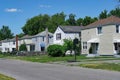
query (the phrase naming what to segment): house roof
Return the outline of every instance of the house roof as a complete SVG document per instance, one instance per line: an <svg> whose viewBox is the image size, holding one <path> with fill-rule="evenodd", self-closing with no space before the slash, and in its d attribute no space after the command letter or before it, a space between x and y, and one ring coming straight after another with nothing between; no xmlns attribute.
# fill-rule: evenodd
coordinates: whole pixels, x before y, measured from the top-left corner
<svg viewBox="0 0 120 80"><path fill-rule="evenodd" d="M19 38L20 40L23 39L31 39L33 36L26 35L21 38Z"/></svg>
<svg viewBox="0 0 120 80"><path fill-rule="evenodd" d="M102 19L88 25L83 27L82 29L88 29L97 27L101 26L110 25L115 25L113 24L117 25L115 24L120 24L120 18L115 16L111 16L105 19Z"/></svg>
<svg viewBox="0 0 120 80"><path fill-rule="evenodd" d="M79 26L59 26L59 29L60 27L63 31L64 32L69 32L67 33L71 32L73 33L80 32L81 32L81 27Z"/></svg>
<svg viewBox="0 0 120 80"><path fill-rule="evenodd" d="M32 37L44 36L46 36L46 31L42 31L44 32L41 32L34 36ZM49 36L53 36L53 34L49 32L48 31Z"/></svg>
<svg viewBox="0 0 120 80"><path fill-rule="evenodd" d="M6 42L15 41L15 38L11 38L13 39L9 39L1 40L0 42Z"/></svg>

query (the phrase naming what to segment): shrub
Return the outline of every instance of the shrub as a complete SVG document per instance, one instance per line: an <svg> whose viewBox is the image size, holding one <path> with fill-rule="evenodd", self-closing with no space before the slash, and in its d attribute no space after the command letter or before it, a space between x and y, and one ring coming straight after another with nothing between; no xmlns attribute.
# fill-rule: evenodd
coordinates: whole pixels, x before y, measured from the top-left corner
<svg viewBox="0 0 120 80"><path fill-rule="evenodd" d="M47 49L47 52L49 56L56 57L64 56L64 51L63 46L55 44L54 45L50 45Z"/></svg>
<svg viewBox="0 0 120 80"><path fill-rule="evenodd" d="M19 51L27 51L27 49L26 44L21 44L19 48Z"/></svg>

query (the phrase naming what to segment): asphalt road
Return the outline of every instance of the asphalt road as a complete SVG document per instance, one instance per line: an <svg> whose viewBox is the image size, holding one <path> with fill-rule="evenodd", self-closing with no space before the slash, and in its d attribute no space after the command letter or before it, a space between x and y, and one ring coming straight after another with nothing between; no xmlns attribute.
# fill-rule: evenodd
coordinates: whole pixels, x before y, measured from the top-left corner
<svg viewBox="0 0 120 80"><path fill-rule="evenodd" d="M109 71L103 70L89 69L77 67L66 66L64 65L50 64L36 63L21 61L17 60L1 59L0 60L0 73L7 74L9 76L11 76L17 79L18 80L120 80L120 72Z"/></svg>

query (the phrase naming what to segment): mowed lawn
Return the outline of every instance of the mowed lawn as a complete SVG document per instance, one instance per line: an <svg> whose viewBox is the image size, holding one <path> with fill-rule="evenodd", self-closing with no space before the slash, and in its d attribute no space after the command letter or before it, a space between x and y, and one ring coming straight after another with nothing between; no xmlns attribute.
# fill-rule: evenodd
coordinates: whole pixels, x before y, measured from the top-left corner
<svg viewBox="0 0 120 80"><path fill-rule="evenodd" d="M81 67L89 68L98 69L110 70L115 71L120 71L120 63L89 63L87 64L80 64Z"/></svg>
<svg viewBox="0 0 120 80"><path fill-rule="evenodd" d="M17 80L15 79L2 74L0 74L0 80Z"/></svg>

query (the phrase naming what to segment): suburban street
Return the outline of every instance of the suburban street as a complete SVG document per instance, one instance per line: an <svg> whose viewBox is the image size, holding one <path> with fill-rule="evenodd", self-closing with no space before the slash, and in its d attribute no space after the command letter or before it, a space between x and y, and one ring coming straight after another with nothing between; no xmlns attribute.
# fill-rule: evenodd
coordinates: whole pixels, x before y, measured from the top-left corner
<svg viewBox="0 0 120 80"><path fill-rule="evenodd" d="M120 72L111 71L95 69L90 69L77 67L61 65L56 64L52 64L36 63L23 61L17 60L1 59L0 60L0 73L5 74L12 77L17 79L18 80L120 80Z"/></svg>

